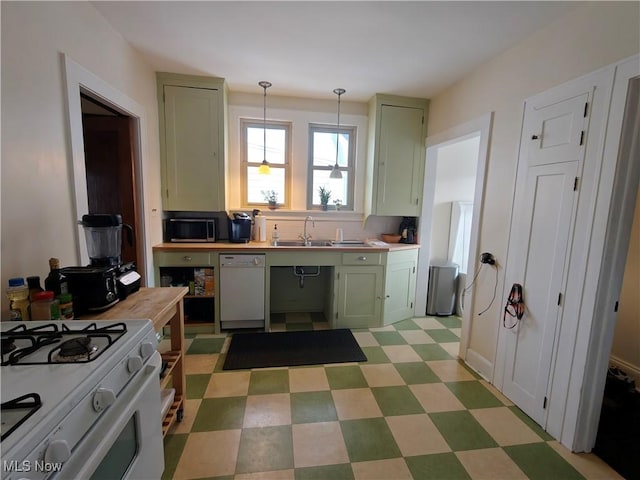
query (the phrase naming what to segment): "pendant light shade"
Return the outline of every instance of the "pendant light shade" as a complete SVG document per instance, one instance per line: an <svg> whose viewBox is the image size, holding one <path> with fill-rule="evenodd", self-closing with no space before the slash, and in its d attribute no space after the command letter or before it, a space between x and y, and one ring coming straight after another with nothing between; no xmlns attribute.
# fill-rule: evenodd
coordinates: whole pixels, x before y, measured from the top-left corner
<svg viewBox="0 0 640 480"><path fill-rule="evenodd" d="M340 125L340 101L341 95L345 93L346 90L341 88L337 88L332 91L338 96L338 110L337 119L336 142L336 158L335 163L330 173L329 177L333 179L342 179L342 174L339 168L338 162L339 154L339 139L340 131L339 133Z"/></svg>
<svg viewBox="0 0 640 480"><path fill-rule="evenodd" d="M264 92L263 99L263 160L261 164L258 169L258 173L261 174L267 175L271 173L269 164L266 159L266 89L272 86L271 82L265 81L261 81L257 84L263 88Z"/></svg>

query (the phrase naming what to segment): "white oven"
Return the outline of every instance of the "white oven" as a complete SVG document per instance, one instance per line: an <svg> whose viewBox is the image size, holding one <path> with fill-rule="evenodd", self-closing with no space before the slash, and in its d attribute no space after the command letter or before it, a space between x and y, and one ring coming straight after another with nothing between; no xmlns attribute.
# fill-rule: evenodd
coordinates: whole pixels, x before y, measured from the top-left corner
<svg viewBox="0 0 640 480"><path fill-rule="evenodd" d="M8 322L2 322L3 356L1 383L2 407L2 458L1 479L51 479L131 479L159 479L164 469L159 377L162 361L156 350L157 340L150 321L125 321L114 324L116 328L104 330L102 323L89 334L98 351L105 350L99 357L77 363L47 363L59 354L58 345L73 335L67 332L44 334L45 353L35 357L32 352L15 364L10 364L10 355L5 353L5 340L13 338L19 345L23 340L23 333L6 333ZM96 324L74 320L68 324L74 329ZM17 408L7 408L15 397L28 399L17 402ZM48 322L28 322L28 327L38 327ZM42 332L36 330L35 335L42 336Z"/></svg>

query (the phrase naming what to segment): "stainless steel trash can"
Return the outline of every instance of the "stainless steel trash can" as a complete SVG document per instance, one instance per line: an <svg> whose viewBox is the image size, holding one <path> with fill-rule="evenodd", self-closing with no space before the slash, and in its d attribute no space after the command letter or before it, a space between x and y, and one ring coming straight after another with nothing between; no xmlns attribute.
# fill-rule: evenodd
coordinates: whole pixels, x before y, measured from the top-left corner
<svg viewBox="0 0 640 480"><path fill-rule="evenodd" d="M432 264L429 269L429 277L428 286L426 315L452 315L454 311L456 296L457 285L458 265L451 263L444 263L442 264Z"/></svg>

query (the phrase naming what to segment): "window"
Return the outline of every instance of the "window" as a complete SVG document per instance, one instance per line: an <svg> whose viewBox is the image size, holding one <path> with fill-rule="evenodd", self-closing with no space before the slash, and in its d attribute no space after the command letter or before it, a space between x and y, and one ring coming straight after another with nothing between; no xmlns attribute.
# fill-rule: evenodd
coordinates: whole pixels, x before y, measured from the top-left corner
<svg viewBox="0 0 640 480"><path fill-rule="evenodd" d="M310 139L309 143L310 163L307 199L308 209L320 207L319 187L323 187L330 191L329 209L353 210L353 194L356 127L340 127L339 132L336 127L331 127L316 125L310 125ZM338 159L337 163L342 176L341 180L330 178L330 174L336 162L336 154ZM336 151L336 141L338 145Z"/></svg>
<svg viewBox="0 0 640 480"><path fill-rule="evenodd" d="M268 203L263 192L273 191L276 193L278 206L289 206L288 180L289 176L290 135L291 127L289 123L269 121L266 122L266 159L270 166L270 175L259 174L258 170L265 156L264 143L264 121L248 120L241 120L242 141L243 183L243 200L246 205L267 205Z"/></svg>

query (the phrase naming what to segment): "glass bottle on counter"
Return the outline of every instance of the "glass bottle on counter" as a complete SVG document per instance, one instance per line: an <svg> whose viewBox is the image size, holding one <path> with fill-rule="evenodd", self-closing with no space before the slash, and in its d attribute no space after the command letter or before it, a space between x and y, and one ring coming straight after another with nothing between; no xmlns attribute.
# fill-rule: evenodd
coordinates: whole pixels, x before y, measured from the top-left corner
<svg viewBox="0 0 640 480"><path fill-rule="evenodd" d="M50 268L50 272L45 281L45 290L54 292L54 296L56 296L69 293L68 284L66 277L60 270L60 261L56 258L50 258L49 262Z"/></svg>
<svg viewBox="0 0 640 480"><path fill-rule="evenodd" d="M29 291L29 301L32 302L35 300L35 295L39 292L44 291L41 285L41 281L39 276L30 276L26 278Z"/></svg>
<svg viewBox="0 0 640 480"><path fill-rule="evenodd" d="M7 295L10 302L10 316L11 320L18 321L29 320L29 288L24 282L24 278L12 278L8 280L9 287L7 290Z"/></svg>
<svg viewBox="0 0 640 480"><path fill-rule="evenodd" d="M35 300L31 305L32 320L60 320L60 314L59 301L55 299L54 292L46 290L42 292L38 292L35 296Z"/></svg>

